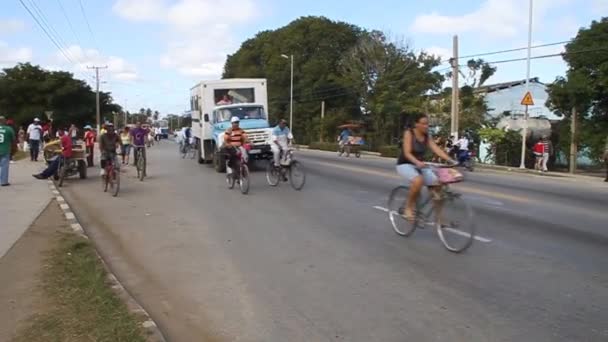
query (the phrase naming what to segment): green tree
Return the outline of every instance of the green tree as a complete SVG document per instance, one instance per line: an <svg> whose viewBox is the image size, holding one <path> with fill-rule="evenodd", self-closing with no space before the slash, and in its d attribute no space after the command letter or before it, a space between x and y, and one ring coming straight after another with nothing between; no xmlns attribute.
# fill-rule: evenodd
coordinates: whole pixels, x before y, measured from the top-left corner
<svg viewBox="0 0 608 342"><path fill-rule="evenodd" d="M547 103L550 108L560 115L564 116L567 122L571 122L571 112L574 107L579 114L579 134L577 140L583 150L588 151L589 157L596 161L601 159L608 130L608 53L608 18L603 18L599 21L593 21L589 28L581 28L575 38L567 45L563 57L568 65L568 69L565 77L558 77L553 84L548 86L549 97ZM568 156L569 149L564 147L569 144L569 134L563 134L559 144L563 152Z"/></svg>
<svg viewBox="0 0 608 342"><path fill-rule="evenodd" d="M95 94L90 87L84 81L75 79L71 73L62 71L48 71L29 63L23 63L11 68L4 68L0 74L0 107L3 114L14 119L20 125L25 125L35 117L45 118L44 111L53 111L54 126L67 126L72 123L80 127L95 123ZM110 93L100 92L100 98L101 112L103 116L111 117L111 113L120 111L121 107L114 103Z"/></svg>

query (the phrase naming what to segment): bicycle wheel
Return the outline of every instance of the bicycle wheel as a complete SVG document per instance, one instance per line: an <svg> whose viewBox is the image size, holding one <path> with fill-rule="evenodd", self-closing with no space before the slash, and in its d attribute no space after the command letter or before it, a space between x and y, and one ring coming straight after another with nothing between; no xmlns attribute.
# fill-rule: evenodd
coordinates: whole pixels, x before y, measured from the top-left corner
<svg viewBox="0 0 608 342"><path fill-rule="evenodd" d="M279 184L280 180L280 169L274 166L274 165L273 161L270 161L267 166L266 171L266 177L267 181L270 186L276 186Z"/></svg>
<svg viewBox="0 0 608 342"><path fill-rule="evenodd" d="M196 148L190 148L189 153L190 159L194 159L198 151Z"/></svg>
<svg viewBox="0 0 608 342"><path fill-rule="evenodd" d="M186 159L185 158L189 151L189 147L188 146L184 146L184 149L183 147L181 152L182 154L182 159Z"/></svg>
<svg viewBox="0 0 608 342"><path fill-rule="evenodd" d="M226 179L227 185L229 189L233 189L235 185L236 180L234 174L232 173L227 173L226 175Z"/></svg>
<svg viewBox="0 0 608 342"><path fill-rule="evenodd" d="M305 184L306 180L306 176L305 171L301 163L297 161L292 161L289 168L289 180L291 185L294 189L298 191L302 189Z"/></svg>
<svg viewBox="0 0 608 342"><path fill-rule="evenodd" d="M62 162L58 171L59 175L58 186L61 187L62 187L66 176L66 169L67 167L65 163L63 162Z"/></svg>
<svg viewBox="0 0 608 342"><path fill-rule="evenodd" d="M464 251L472 245L475 234L475 229L474 214L472 208L467 201L462 198L459 194L447 192L441 208L436 211L437 231L439 237L445 248L454 253L459 253Z"/></svg>
<svg viewBox="0 0 608 342"><path fill-rule="evenodd" d="M404 186L400 186L393 189L389 195L388 204L388 209L389 219L395 232L399 235L407 237L411 236L418 226L418 218L416 217L413 221L406 219L404 215L405 205L408 197L409 187Z"/></svg>
<svg viewBox="0 0 608 342"><path fill-rule="evenodd" d="M138 177L140 181L143 181L145 176L145 161L143 157L141 152L139 152L138 157L137 163L137 167Z"/></svg>
<svg viewBox="0 0 608 342"><path fill-rule="evenodd" d="M239 186L242 194L247 194L249 190L250 183L249 174L249 169L247 165L248 164L244 164L242 165L241 166L241 172L239 180Z"/></svg>
<svg viewBox="0 0 608 342"><path fill-rule="evenodd" d="M113 191L112 195L115 197L118 195L120 187L120 171L113 168L111 176L113 180Z"/></svg>
<svg viewBox="0 0 608 342"><path fill-rule="evenodd" d="M106 193L109 187L109 180L110 182L108 175L108 168L105 168L105 174L101 177L102 181L102 185L104 193L105 191Z"/></svg>

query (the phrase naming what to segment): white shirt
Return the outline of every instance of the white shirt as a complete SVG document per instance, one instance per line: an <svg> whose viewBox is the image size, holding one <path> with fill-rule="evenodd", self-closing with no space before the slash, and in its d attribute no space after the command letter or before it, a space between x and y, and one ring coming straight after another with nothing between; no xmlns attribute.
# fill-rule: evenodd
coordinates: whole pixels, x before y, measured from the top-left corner
<svg viewBox="0 0 608 342"><path fill-rule="evenodd" d="M290 131L289 127L285 127L282 131L279 126L277 126L273 129L272 134L272 140L278 142L280 145L285 146L287 145L289 140L293 140L293 136Z"/></svg>
<svg viewBox="0 0 608 342"><path fill-rule="evenodd" d="M35 123L33 123L28 126L27 133L29 135L29 139L32 140L41 140L41 136L42 128L39 124Z"/></svg>
<svg viewBox="0 0 608 342"><path fill-rule="evenodd" d="M463 137L458 140L457 145L459 146L459 150L461 150L468 151L469 141L467 138Z"/></svg>

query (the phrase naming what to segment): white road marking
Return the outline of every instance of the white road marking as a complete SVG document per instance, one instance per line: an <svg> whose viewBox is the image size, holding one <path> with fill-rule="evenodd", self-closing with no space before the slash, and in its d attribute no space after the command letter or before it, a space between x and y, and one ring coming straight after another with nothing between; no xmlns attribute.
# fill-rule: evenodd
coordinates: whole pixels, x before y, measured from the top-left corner
<svg viewBox="0 0 608 342"><path fill-rule="evenodd" d="M71 220L75 219L75 215L71 212L65 212L65 215L66 219Z"/></svg>
<svg viewBox="0 0 608 342"><path fill-rule="evenodd" d="M467 237L470 237L470 234L457 229L451 228L444 228L445 230L455 234ZM492 240L487 238L475 235L474 239L481 242L488 243L492 242ZM388 209L383 207L378 206L374 206L373 208L380 211L387 213L391 210ZM429 225L433 226L435 222L426 222L427 225Z"/></svg>
<svg viewBox="0 0 608 342"><path fill-rule="evenodd" d="M61 196L56 196L56 200L59 202L65 202L65 199Z"/></svg>
<svg viewBox="0 0 608 342"><path fill-rule="evenodd" d="M60 208L63 210L69 210L69 206L67 204L63 203L64 204L60 204Z"/></svg>
<svg viewBox="0 0 608 342"><path fill-rule="evenodd" d="M55 195L60 195L60 193L56 190L52 190L52 193Z"/></svg>

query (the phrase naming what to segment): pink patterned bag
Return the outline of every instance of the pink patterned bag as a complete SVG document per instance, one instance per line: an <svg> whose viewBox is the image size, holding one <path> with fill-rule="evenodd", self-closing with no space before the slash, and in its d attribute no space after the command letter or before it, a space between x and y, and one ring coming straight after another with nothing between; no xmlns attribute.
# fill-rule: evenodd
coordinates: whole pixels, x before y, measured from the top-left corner
<svg viewBox="0 0 608 342"><path fill-rule="evenodd" d="M439 168L435 170L435 171L437 175L440 182L440 183L445 184L455 183L463 181L464 177L462 173L457 170L453 168Z"/></svg>

